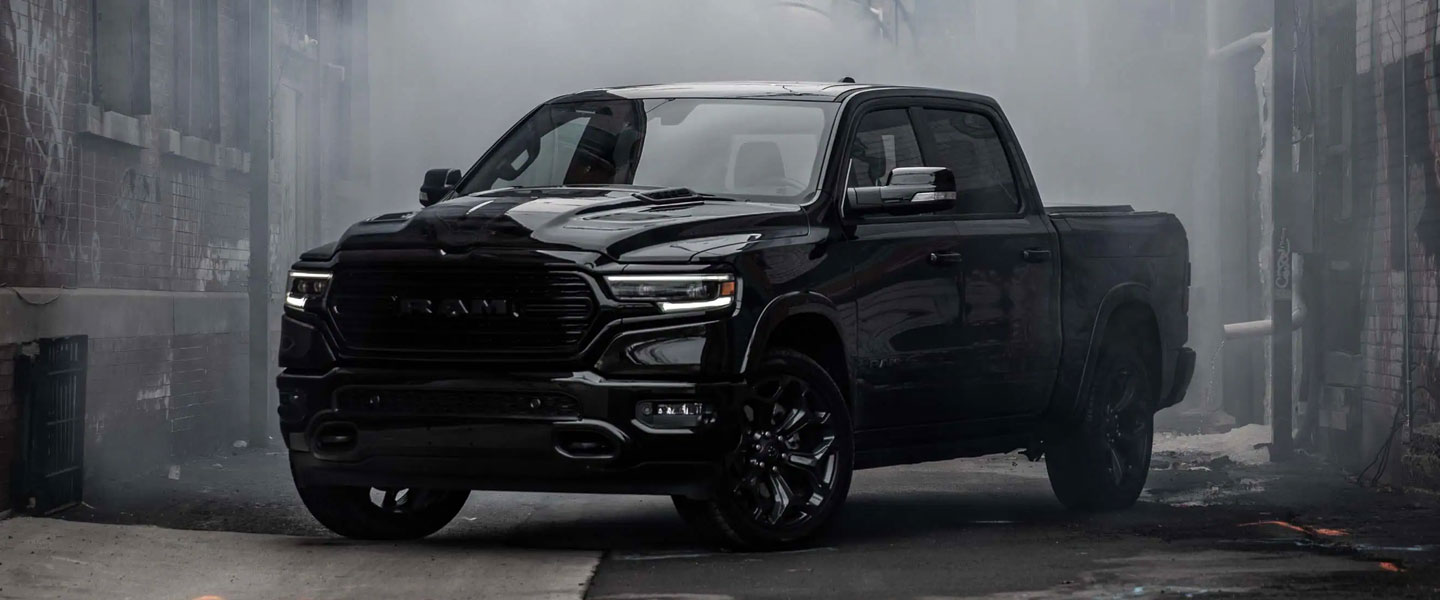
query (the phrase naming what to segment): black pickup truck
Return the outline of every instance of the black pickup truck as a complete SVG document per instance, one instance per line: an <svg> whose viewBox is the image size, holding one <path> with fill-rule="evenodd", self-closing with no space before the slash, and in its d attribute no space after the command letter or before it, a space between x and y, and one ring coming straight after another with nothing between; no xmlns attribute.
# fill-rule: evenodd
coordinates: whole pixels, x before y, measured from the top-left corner
<svg viewBox="0 0 1440 600"><path fill-rule="evenodd" d="M849 490L852 470L1022 450L1032 459L1044 458L1058 500L1076 510L1106 510L1133 505L1147 478L1155 411L1180 402L1194 369L1194 353L1186 347L1189 271L1186 234L1175 216L1114 205L1045 209L1021 149L994 99L944 90L844 83L713 83L600 89L558 97L531 111L466 172L442 168L426 173L418 210L381 215L352 226L339 241L304 253L290 271L280 340L279 417L300 496L319 522L345 536L386 539L422 537L440 529L459 512L472 489L669 494L683 518L724 546L761 549L799 544L833 521Z"/></svg>

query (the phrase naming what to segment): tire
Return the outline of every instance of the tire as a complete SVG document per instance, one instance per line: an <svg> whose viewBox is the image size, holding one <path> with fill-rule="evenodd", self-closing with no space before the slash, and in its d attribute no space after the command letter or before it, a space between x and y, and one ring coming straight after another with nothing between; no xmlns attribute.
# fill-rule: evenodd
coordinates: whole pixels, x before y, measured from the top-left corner
<svg viewBox="0 0 1440 600"><path fill-rule="evenodd" d="M296 486L306 508L319 522L334 533L350 538L369 540L406 540L423 538L440 530L452 520L463 507L470 494L469 490L380 490L373 488L338 486Z"/></svg>
<svg viewBox="0 0 1440 600"><path fill-rule="evenodd" d="M1061 503L1071 510L1100 511L1124 509L1133 505L1143 489L1149 470L1154 429L1154 417L1158 388L1151 360L1155 351L1152 340L1131 338L1120 342L1109 341L1126 335L1117 331L1117 335L1108 335L1101 350L1094 375L1081 400L1082 413L1070 428L1045 444L1046 464L1052 489Z"/></svg>
<svg viewBox="0 0 1440 600"><path fill-rule="evenodd" d="M709 499L699 500L676 496L672 499L682 518L706 537L728 549L749 551L786 549L798 546L825 531L833 522L848 493L853 469L853 434L848 410L837 384L822 367L806 355L787 349L776 349L767 353L750 374L750 392L740 411L734 445L722 459L721 472Z"/></svg>

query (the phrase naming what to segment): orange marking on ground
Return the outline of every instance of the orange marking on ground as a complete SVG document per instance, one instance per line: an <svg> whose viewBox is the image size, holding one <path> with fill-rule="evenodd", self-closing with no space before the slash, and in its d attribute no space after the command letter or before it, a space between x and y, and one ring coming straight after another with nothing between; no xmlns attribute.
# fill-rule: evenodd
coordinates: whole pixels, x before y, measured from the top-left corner
<svg viewBox="0 0 1440 600"><path fill-rule="evenodd" d="M1404 569L1392 562L1380 562L1379 567L1383 570L1396 573L1403 572Z"/></svg>

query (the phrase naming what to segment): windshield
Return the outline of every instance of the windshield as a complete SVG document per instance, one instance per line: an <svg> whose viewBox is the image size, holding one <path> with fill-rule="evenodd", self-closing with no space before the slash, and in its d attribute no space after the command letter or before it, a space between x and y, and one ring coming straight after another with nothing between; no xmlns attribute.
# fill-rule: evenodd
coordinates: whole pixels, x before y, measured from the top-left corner
<svg viewBox="0 0 1440 600"><path fill-rule="evenodd" d="M796 101L702 99L658 99L646 100L607 99L593 101L558 103L541 107L489 153L457 191L462 196L499 188L604 185L630 185L652 187L685 187L701 193L767 202L804 202L816 188L824 148L836 108L836 104Z"/></svg>

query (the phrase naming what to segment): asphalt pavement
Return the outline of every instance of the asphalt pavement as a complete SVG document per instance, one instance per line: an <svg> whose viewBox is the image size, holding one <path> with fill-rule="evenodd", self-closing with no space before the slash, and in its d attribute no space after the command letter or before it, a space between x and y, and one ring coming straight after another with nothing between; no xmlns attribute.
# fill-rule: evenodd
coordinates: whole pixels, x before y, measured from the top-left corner
<svg viewBox="0 0 1440 600"><path fill-rule="evenodd" d="M1133 510L1091 516L1066 512L1052 497L1042 464L1011 455L858 472L847 506L833 531L806 550L764 554L718 552L697 542L663 497L476 492L456 522L428 540L401 544L355 542L332 537L305 514L290 484L283 453L249 449L93 490L84 505L52 519L18 518L0 522L0 598L132 597L137 598L447 598L576 597L621 599L791 598L1292 597L1440 597L1440 513L1435 496L1360 488L1335 469L1308 459L1284 466L1243 464L1202 452L1159 452L1146 494Z"/></svg>

